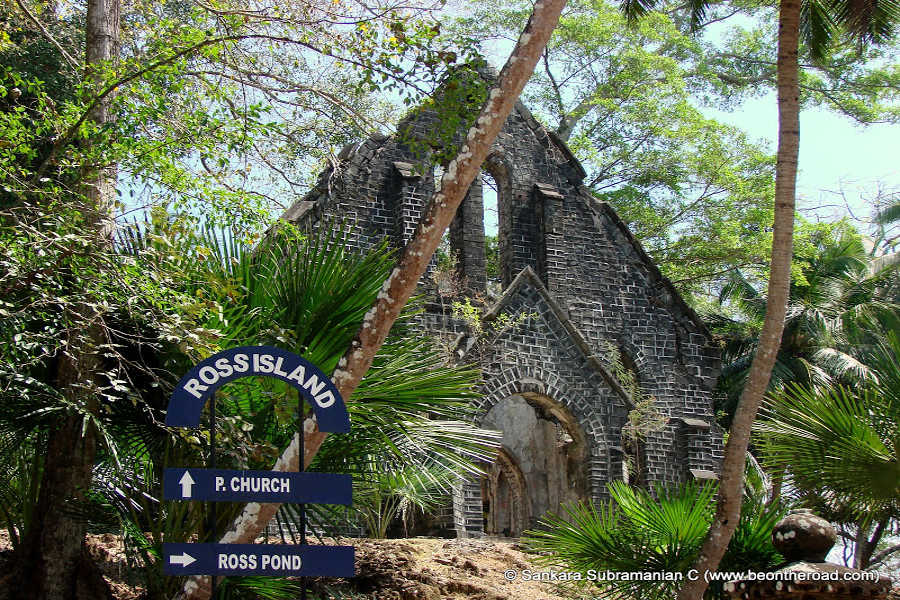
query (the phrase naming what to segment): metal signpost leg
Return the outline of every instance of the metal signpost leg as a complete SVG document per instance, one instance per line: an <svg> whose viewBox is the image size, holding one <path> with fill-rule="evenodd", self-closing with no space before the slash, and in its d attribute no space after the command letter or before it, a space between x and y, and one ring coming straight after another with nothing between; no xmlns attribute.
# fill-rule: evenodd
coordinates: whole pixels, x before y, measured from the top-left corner
<svg viewBox="0 0 900 600"><path fill-rule="evenodd" d="M305 430L304 426L305 422L304 398L299 394L299 401L298 408L300 421L299 436L299 472L303 472L305 468L305 455L304 444ZM299 504L301 532L300 533L300 546L306 545L306 519L305 504ZM300 600L307 600L306 579L300 576L301 588Z"/></svg>
<svg viewBox="0 0 900 600"><path fill-rule="evenodd" d="M216 441L215 437L216 409L215 394L210 394L209 405L209 429L210 469L216 469ZM210 522L211 540L214 543L218 542L216 521L217 519L216 502L210 502L210 512L211 518ZM211 577L211 600L215 600L216 596L216 576L214 573Z"/></svg>

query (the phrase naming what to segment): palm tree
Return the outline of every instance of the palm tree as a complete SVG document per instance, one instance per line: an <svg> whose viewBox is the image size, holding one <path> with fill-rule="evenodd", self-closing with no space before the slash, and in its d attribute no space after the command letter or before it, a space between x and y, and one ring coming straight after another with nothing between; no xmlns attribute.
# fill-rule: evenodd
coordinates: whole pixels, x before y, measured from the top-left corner
<svg viewBox="0 0 900 600"><path fill-rule="evenodd" d="M763 408L763 418L756 426L767 462L787 466L788 484L801 497L823 507L838 520L854 522L862 534L857 536L856 567L867 568L876 545L889 521L900 517L900 382L900 338L894 330L864 353L863 360L869 368L869 376L851 387L838 384L822 385L789 385L769 398ZM872 540L864 534L877 523Z"/></svg>
<svg viewBox="0 0 900 600"><path fill-rule="evenodd" d="M779 0L777 72L777 96L779 120L772 253L769 275L766 312L757 347L731 428L723 461L717 513L695 568L702 572L717 567L736 525L740 509L741 490L746 452L749 445L752 424L767 389L773 368L776 362L789 298L793 229L800 128L799 45L801 37L805 39L814 58L822 56L839 31L846 31L861 42L880 43L890 38L900 19L900 4L896 0L852 2L847 0ZM622 8L629 17L636 18L658 4L658 0L623 0ZM708 584L701 578L685 585L679 592L678 600L698 600ZM702 22L709 0L695 0L689 3L694 25Z"/></svg>
<svg viewBox="0 0 900 600"><path fill-rule="evenodd" d="M869 367L858 359L859 349L869 343L868 332L878 326L888 329L896 325L899 306L889 298L884 297L884 283L895 269L887 266L876 271L860 237L851 230L844 230L835 239L823 233L816 242L816 254L801 263L798 275L792 280L784 330L768 390L778 389L790 382L805 384L823 384L835 381L845 381L866 376ZM766 310L768 298L738 271L733 271L720 293L720 302L727 302L740 311L740 319L731 319L719 314L708 317L725 338L722 372L719 383L726 396L722 407L730 423L759 341L758 332Z"/></svg>
<svg viewBox="0 0 900 600"><path fill-rule="evenodd" d="M712 502L716 486L689 484L677 488L659 489L653 494L643 489L632 488L621 481L609 485L610 500L599 507L588 504L577 504L566 507L564 516L551 514L542 518L539 529L526 533L525 543L548 565L564 564L569 570L582 573L607 571L686 574L697 556L712 519ZM747 497L744 502L736 534L730 543L723 559L723 567L728 569L765 571L771 569L783 560L772 545L771 536L773 527L785 511L778 505L765 506L761 498ZM679 581L619 580L608 578L591 583L601 592L601 596L628 599L669 599L679 587ZM712 598L723 597L720 584L706 594Z"/></svg>
<svg viewBox="0 0 900 600"><path fill-rule="evenodd" d="M391 527L399 520L405 538L408 534L408 526L417 511L423 513L436 509L447 502L452 485L458 478L458 474L437 462L413 464L401 463L394 460L386 461L383 451L380 456L371 456L367 469L355 476L354 503L351 513L362 522L368 537L378 539L386 538Z"/></svg>

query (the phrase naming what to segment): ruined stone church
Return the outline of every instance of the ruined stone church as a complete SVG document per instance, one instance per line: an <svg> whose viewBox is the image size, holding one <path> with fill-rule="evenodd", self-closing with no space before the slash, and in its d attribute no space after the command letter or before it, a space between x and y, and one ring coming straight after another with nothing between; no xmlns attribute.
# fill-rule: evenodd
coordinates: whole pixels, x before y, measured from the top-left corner
<svg viewBox="0 0 900 600"><path fill-rule="evenodd" d="M484 322L511 314L515 323L482 340L451 314L446 302L431 301L421 323L428 332L451 340L460 363L478 363L483 376L477 422L482 427L502 431L502 449L484 477L461 483L444 517L460 536L487 534L517 536L548 511L557 511L564 502L605 499L607 483L620 479L647 485L714 478L721 458L722 433L714 421L712 394L718 372L719 353L707 328L658 269L610 206L595 199L582 182L586 174L564 142L542 126L520 102L501 131L483 168L496 186L498 217L499 291L489 295L485 252L484 185L476 179L450 227L449 242L466 295L488 298ZM435 126L435 114L423 111L401 123L402 136L377 135L343 149L335 166L322 172L318 185L282 217L306 228L346 218L352 225L351 243L365 249L386 238L399 249L413 236L426 203L433 194L440 169L407 141ZM636 402L622 378L625 371L646 397L651 397L664 419L637 441L622 433ZM429 283L435 260L422 280L423 288L438 292Z"/></svg>

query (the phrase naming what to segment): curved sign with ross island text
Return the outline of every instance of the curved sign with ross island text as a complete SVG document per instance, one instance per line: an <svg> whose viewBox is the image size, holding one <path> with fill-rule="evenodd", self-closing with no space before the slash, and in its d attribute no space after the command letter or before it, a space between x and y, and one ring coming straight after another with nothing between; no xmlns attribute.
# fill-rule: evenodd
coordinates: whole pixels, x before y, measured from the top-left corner
<svg viewBox="0 0 900 600"><path fill-rule="evenodd" d="M272 346L243 346L229 349L216 354L200 362L181 379L171 397L166 417L166 425L178 427L199 427L202 410L208 398L220 387L239 378L251 376L265 376L279 379L294 387L312 406L320 431L339 433L350 432L350 423L346 409L338 391L328 376L307 360L291 352Z"/></svg>

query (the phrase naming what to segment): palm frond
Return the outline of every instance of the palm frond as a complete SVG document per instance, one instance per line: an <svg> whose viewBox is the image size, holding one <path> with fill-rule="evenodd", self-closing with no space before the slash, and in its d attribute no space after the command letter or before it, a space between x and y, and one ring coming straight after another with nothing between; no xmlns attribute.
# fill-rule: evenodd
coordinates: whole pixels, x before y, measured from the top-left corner
<svg viewBox="0 0 900 600"><path fill-rule="evenodd" d="M900 4L895 0L830 0L829 9L834 16L834 20L844 28L855 38L864 44L875 43L883 43L889 40L896 29L896 25L900 20Z"/></svg>
<svg viewBox="0 0 900 600"><path fill-rule="evenodd" d="M801 39L808 48L813 59L818 61L823 59L836 34L836 28L827 6L822 0L808 0L801 4L800 29Z"/></svg>
<svg viewBox="0 0 900 600"><path fill-rule="evenodd" d="M658 2L657 0L623 0L620 7L623 13L629 21L633 23L646 14L651 11L657 6Z"/></svg>
<svg viewBox="0 0 900 600"><path fill-rule="evenodd" d="M886 406L878 389L866 387L850 390L841 386L818 388L790 385L769 398L764 406L763 417L755 428L761 435L766 458L774 464L788 465L793 483L801 488L818 490L821 494L837 503L856 506L861 510L870 511L895 502L900 495L900 462L897 458L896 430L900 414L889 402Z"/></svg>
<svg viewBox="0 0 900 600"><path fill-rule="evenodd" d="M710 4L710 0L688 0L687 7L689 9L691 18L690 21L692 31L699 31L703 24L706 18L706 13Z"/></svg>
<svg viewBox="0 0 900 600"><path fill-rule="evenodd" d="M870 366L848 353L832 347L817 349L813 355L813 361L822 367L814 367L822 376L809 379L820 386L830 383L831 379L827 374L833 374L840 378L849 377L860 381L869 379L877 380L877 376Z"/></svg>
<svg viewBox="0 0 900 600"><path fill-rule="evenodd" d="M879 224L885 225L899 221L900 221L900 201L895 201L895 202L879 211L875 218L875 222Z"/></svg>
<svg viewBox="0 0 900 600"><path fill-rule="evenodd" d="M256 576L230 576L224 578L220 584L223 596L233 598L248 597L263 600L293 600L301 596L301 582L290 579Z"/></svg>
<svg viewBox="0 0 900 600"><path fill-rule="evenodd" d="M764 299L750 281L745 278L743 274L738 270L732 270L728 275L726 282L720 291L719 300L722 303L729 301L736 305L742 311L752 317L757 317L761 318L764 314L766 304Z"/></svg>
<svg viewBox="0 0 900 600"><path fill-rule="evenodd" d="M645 490L631 488L622 482L614 482L608 486L611 500L597 507L585 503L565 506L563 515L549 514L541 519L539 529L527 532L524 538L526 546L539 554L536 560L547 565L565 565L567 569L584 573L590 571L686 573L699 552L711 522L716 486L691 484L655 490L655 497ZM748 563L761 570L772 569L781 559L771 544L771 529L784 512L778 507L764 508L754 499L746 499L736 534L723 559L724 568L744 568ZM671 598L680 584L675 581L636 580L632 578L604 578L593 583L604 597L638 599L651 598L656 599ZM712 587L710 593L714 597L723 597L722 588Z"/></svg>

